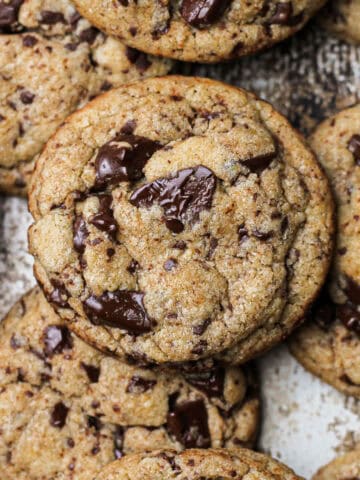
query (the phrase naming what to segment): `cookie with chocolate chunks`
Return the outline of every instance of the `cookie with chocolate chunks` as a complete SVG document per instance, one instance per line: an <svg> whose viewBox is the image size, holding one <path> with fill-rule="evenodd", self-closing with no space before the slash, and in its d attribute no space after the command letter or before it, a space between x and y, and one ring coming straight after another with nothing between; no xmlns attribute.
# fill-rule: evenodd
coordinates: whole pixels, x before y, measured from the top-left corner
<svg viewBox="0 0 360 480"><path fill-rule="evenodd" d="M246 92L215 81L182 77L165 77L136 83L107 93L71 117L48 143L38 162L29 205L36 221L30 231L30 248L35 257L35 273L48 297L70 328L86 341L121 358L132 357L146 363L182 362L217 356L234 363L244 362L274 345L290 333L316 295L327 273L332 241L332 202L326 178L308 147L282 116L269 105ZM62 284L61 304L50 299Z"/></svg>
<svg viewBox="0 0 360 480"><path fill-rule="evenodd" d="M80 16L70 0L29 0L25 2L0 0L0 70L2 94L0 101L0 191L25 195L34 165L34 159L57 128L70 114L95 96L124 83L150 76L166 74L171 66L171 62L152 57L124 45L117 39L104 35Z"/></svg>
<svg viewBox="0 0 360 480"><path fill-rule="evenodd" d="M151 480L156 479L169 480L175 478L182 480L214 479L229 480L235 478L239 480L249 478L257 478L263 480L269 480L276 478L287 480L302 480L295 473L283 464L266 455L239 448L237 449L211 449L207 450L193 449L187 450L179 454L171 450L159 450L154 452L129 455L105 467L93 480L121 480L126 477L135 480Z"/></svg>
<svg viewBox="0 0 360 480"><path fill-rule="evenodd" d="M355 480L360 478L360 446L357 446L354 450L347 453L337 458L322 468L313 476L312 480Z"/></svg>
<svg viewBox="0 0 360 480"><path fill-rule="evenodd" d="M360 44L360 0L330 0L319 14L318 18L320 25L346 41L357 44Z"/></svg>
<svg viewBox="0 0 360 480"><path fill-rule="evenodd" d="M169 0L159 1L147 0L140 2L133 0L112 2L81 0L74 0L80 12L94 25L108 34L117 36L129 46L151 54L187 61L200 62L216 62L255 53L267 48L299 31L307 22L324 4L326 0L251 0L245 2L241 0Z"/></svg>
<svg viewBox="0 0 360 480"><path fill-rule="evenodd" d="M332 271L323 293L314 306L309 315L309 322L291 339L290 346L292 352L305 367L316 375L346 394L360 397L360 262L358 252L360 239L360 105L343 111L321 124L310 139L312 146L330 179L337 206L337 242Z"/></svg>
<svg viewBox="0 0 360 480"><path fill-rule="evenodd" d="M2 431L0 438L0 477L4 480L35 480L46 479L81 480L94 477L103 466L126 454L162 447L180 451L188 447L216 447L253 446L258 429L259 419L259 393L251 367L224 367L212 364L193 365L169 372L132 366L104 355L75 336L53 310L38 287L22 298L11 310L0 326L0 412ZM203 388L201 380L207 377L213 378L211 391Z"/></svg>

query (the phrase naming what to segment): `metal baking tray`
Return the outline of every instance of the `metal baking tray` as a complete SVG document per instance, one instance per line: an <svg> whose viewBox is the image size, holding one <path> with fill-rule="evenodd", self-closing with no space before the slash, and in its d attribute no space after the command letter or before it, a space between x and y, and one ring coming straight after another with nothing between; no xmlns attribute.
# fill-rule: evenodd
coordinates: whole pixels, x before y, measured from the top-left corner
<svg viewBox="0 0 360 480"><path fill-rule="evenodd" d="M249 89L270 102L290 119L306 136L317 123L328 115L359 101L360 93L360 48L342 42L322 31L313 22L295 37L266 52L231 63L212 65L179 64L176 68L178 73L211 77ZM351 449L360 441L360 401L346 397L305 371L288 353L286 345L282 345L258 361L261 378L263 402L263 421L258 448L283 461L306 478L310 478L318 468L329 461L338 454ZM32 222L24 199L0 197L0 312L1 318L15 301L35 283L32 273L32 258L27 252L27 227Z"/></svg>

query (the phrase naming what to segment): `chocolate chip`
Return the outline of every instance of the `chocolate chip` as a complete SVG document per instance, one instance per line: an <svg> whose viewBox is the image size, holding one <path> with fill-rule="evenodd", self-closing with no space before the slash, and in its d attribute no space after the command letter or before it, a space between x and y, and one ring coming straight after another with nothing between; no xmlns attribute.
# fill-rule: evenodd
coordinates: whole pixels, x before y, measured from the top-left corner
<svg viewBox="0 0 360 480"><path fill-rule="evenodd" d="M266 154L260 155L241 161L242 165L246 166L250 171L251 173L255 173L259 175L266 169L270 166L271 162L277 157L277 151L276 151Z"/></svg>
<svg viewBox="0 0 360 480"><path fill-rule="evenodd" d="M360 165L360 135L353 135L348 144L348 149L354 156L355 160L358 165Z"/></svg>
<svg viewBox="0 0 360 480"><path fill-rule="evenodd" d="M40 22L43 24L49 25L53 25L57 23L61 23L65 24L66 22L64 16L61 12L56 12L47 10L43 10L40 14Z"/></svg>
<svg viewBox="0 0 360 480"><path fill-rule="evenodd" d="M128 59L132 64L134 64L137 69L140 73L144 73L151 65L151 63L148 58L146 54L135 49L130 47L126 47L126 52L125 52Z"/></svg>
<svg viewBox="0 0 360 480"><path fill-rule="evenodd" d="M164 264L164 268L166 271L170 271L174 269L177 265L178 263L176 259L170 258Z"/></svg>
<svg viewBox="0 0 360 480"><path fill-rule="evenodd" d="M348 303L343 305L338 306L336 311L337 317L348 329L360 335L360 314L353 305Z"/></svg>
<svg viewBox="0 0 360 480"><path fill-rule="evenodd" d="M103 425L99 418L95 416L92 416L88 415L87 417L87 421L89 428L93 428L97 431L99 431L102 429Z"/></svg>
<svg viewBox="0 0 360 480"><path fill-rule="evenodd" d="M145 392L151 389L156 385L157 381L148 379L136 375L131 378L131 379L128 385L127 384L126 392L129 393L140 394Z"/></svg>
<svg viewBox="0 0 360 480"><path fill-rule="evenodd" d="M206 259L209 260L212 258L215 251L218 245L218 240L214 237L211 236L210 238L209 245L209 249L206 255Z"/></svg>
<svg viewBox="0 0 360 480"><path fill-rule="evenodd" d="M94 42L99 32L100 31L93 27L88 27L90 28L85 29L80 33L79 37L82 42L86 42L90 45L92 45Z"/></svg>
<svg viewBox="0 0 360 480"><path fill-rule="evenodd" d="M123 126L120 131L120 133L128 135L132 135L136 127L136 120L132 119L133 120L128 120Z"/></svg>
<svg viewBox="0 0 360 480"><path fill-rule="evenodd" d="M336 318L336 308L330 299L327 301L323 298L322 301L320 300L315 304L312 310L312 316L314 320L322 329L326 331L332 324Z"/></svg>
<svg viewBox="0 0 360 480"><path fill-rule="evenodd" d="M26 91L22 91L20 95L20 100L21 100L23 104L32 104L33 101L36 95L30 92L25 90Z"/></svg>
<svg viewBox="0 0 360 480"><path fill-rule="evenodd" d="M210 170L203 166L199 166L195 168L190 168L179 171L176 175L169 177L161 178L151 183L144 185L133 192L130 198L130 203L137 207L141 207L150 208L156 201L163 209L167 228L175 233L180 233L184 228L184 223L188 222L192 225L199 221L200 213L211 208L212 200L216 187L216 177Z"/></svg>
<svg viewBox="0 0 360 480"><path fill-rule="evenodd" d="M220 19L226 9L232 0L183 0L180 10L180 14L187 23L194 27L201 27L213 24Z"/></svg>
<svg viewBox="0 0 360 480"><path fill-rule="evenodd" d="M73 228L74 233L73 238L74 247L77 252L81 254L83 254L85 250L86 244L86 238L88 237L89 233L87 229L86 223L84 219L81 215L75 217Z"/></svg>
<svg viewBox="0 0 360 480"><path fill-rule="evenodd" d="M16 337L16 334L13 334L10 339L10 344L11 348L15 350L19 349L22 345L22 344L21 340Z"/></svg>
<svg viewBox="0 0 360 480"><path fill-rule="evenodd" d="M240 225L239 224L238 230L237 230L239 242L240 244L247 240L249 237L248 231L244 223Z"/></svg>
<svg viewBox="0 0 360 480"><path fill-rule="evenodd" d="M105 92L110 90L113 86L113 84L106 80L105 80L102 84L100 88L100 89L102 89L100 90Z"/></svg>
<svg viewBox="0 0 360 480"><path fill-rule="evenodd" d="M223 367L216 367L211 370L185 373L184 374L185 380L196 388L203 392L210 398L217 397L222 399L224 391L225 371Z"/></svg>
<svg viewBox="0 0 360 480"><path fill-rule="evenodd" d="M48 299L50 303L53 303L58 306L62 308L66 308L69 306L67 301L68 297L68 293L64 285L60 281L53 279L51 282L53 287L54 287L52 292L48 295Z"/></svg>
<svg viewBox="0 0 360 480"><path fill-rule="evenodd" d="M175 242L172 247L172 248L184 251L185 249L186 251L187 246L186 242L181 240L176 242Z"/></svg>
<svg viewBox="0 0 360 480"><path fill-rule="evenodd" d="M45 345L44 351L47 357L51 357L55 354L59 354L63 352L63 350L70 350L73 345L71 334L67 327L62 325L49 325L44 331L43 337L43 341Z"/></svg>
<svg viewBox="0 0 360 480"><path fill-rule="evenodd" d="M129 1L127 0L118 0L118 1L122 6L127 7L129 5Z"/></svg>
<svg viewBox="0 0 360 480"><path fill-rule="evenodd" d="M119 290L114 292L106 292L99 296L92 295L83 302L85 313L93 324L98 325L105 325L116 328L124 329L133 334L141 334L151 331L152 323L148 317L143 302L144 295L142 292Z"/></svg>
<svg viewBox="0 0 360 480"><path fill-rule="evenodd" d="M196 335L200 336L204 334L208 327L211 323L211 319L209 317L202 322L194 327L193 328L193 333Z"/></svg>
<svg viewBox="0 0 360 480"><path fill-rule="evenodd" d="M0 28L4 28L13 26L17 21L18 13L21 6L24 0L10 0L8 3L2 0L0 3Z"/></svg>
<svg viewBox="0 0 360 480"><path fill-rule="evenodd" d="M66 419L68 414L69 408L65 406L62 402L58 402L54 407L52 412L51 415L50 423L53 427L61 429L63 428L66 422Z"/></svg>
<svg viewBox="0 0 360 480"><path fill-rule="evenodd" d="M177 405L170 406L170 410L167 417L167 428L170 434L174 436L185 448L209 448L211 444L211 439L208 424L208 414L203 400L188 401Z"/></svg>
<svg viewBox="0 0 360 480"><path fill-rule="evenodd" d="M81 362L81 366L85 371L91 383L97 383L99 379L100 373L100 368L92 365L86 364L83 362Z"/></svg>
<svg viewBox="0 0 360 480"><path fill-rule="evenodd" d="M191 350L191 354L192 353L196 355L202 355L204 352L207 346L207 342L204 340L200 340L200 342Z"/></svg>
<svg viewBox="0 0 360 480"><path fill-rule="evenodd" d="M280 2L276 4L274 13L270 20L270 24L288 25L289 22L293 14L293 7L291 2Z"/></svg>
<svg viewBox="0 0 360 480"><path fill-rule="evenodd" d="M123 454L124 433L124 429L120 426L116 426L114 436L114 455L116 459L118 459L122 458Z"/></svg>
<svg viewBox="0 0 360 480"><path fill-rule="evenodd" d="M95 187L98 188L124 181L132 181L139 180L143 175L142 171L146 163L157 150L161 148L160 144L147 138L135 135L123 134L119 134L100 148L96 157L95 163L96 173L96 180Z"/></svg>
<svg viewBox="0 0 360 480"><path fill-rule="evenodd" d="M118 227L116 220L114 218L113 213L111 207L112 199L112 195L102 195L98 197L100 205L99 212L90 218L89 223L90 223L100 230L105 232L109 234L109 236L116 240L116 235Z"/></svg>
<svg viewBox="0 0 360 480"><path fill-rule="evenodd" d="M355 281L349 277L347 277L346 284L345 292L351 302L352 303L356 305L360 305L360 285Z"/></svg>

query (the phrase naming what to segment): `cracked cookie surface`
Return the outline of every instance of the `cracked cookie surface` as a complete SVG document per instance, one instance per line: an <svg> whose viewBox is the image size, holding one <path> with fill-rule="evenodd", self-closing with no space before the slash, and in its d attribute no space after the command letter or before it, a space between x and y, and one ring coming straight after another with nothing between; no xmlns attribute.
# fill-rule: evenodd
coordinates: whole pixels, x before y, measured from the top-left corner
<svg viewBox="0 0 360 480"><path fill-rule="evenodd" d="M323 11L320 12L319 21L325 28L334 33L344 40L360 44L360 0L331 0L326 6Z"/></svg>
<svg viewBox="0 0 360 480"><path fill-rule="evenodd" d="M355 450L347 453L337 458L322 468L313 476L313 480L351 480L351 479L355 480L360 478L360 449L359 447Z"/></svg>
<svg viewBox="0 0 360 480"><path fill-rule="evenodd" d="M88 479L99 471L101 467L125 454L157 448L172 448L179 451L187 447L217 447L252 446L256 436L259 420L259 394L250 367L217 367L205 372L190 364L179 371L163 371L127 365L114 358L108 357L86 344L70 332L64 323L53 310L37 287L22 298L9 313L0 326L0 411L1 423L0 446L0 472L2 480L41 480L45 479L78 480Z"/></svg>
<svg viewBox="0 0 360 480"><path fill-rule="evenodd" d="M138 454L128 456L105 467L100 474L96 476L93 480L121 480L125 479L140 480L166 480L176 478L180 480L214 479L227 480L234 478L248 480L255 478L263 480L273 480L277 479L290 480L300 480L300 477L296 476L293 471L284 465L263 454L244 449L235 449L229 450L215 449L207 450L191 449L178 454L170 450L159 451L148 454Z"/></svg>
<svg viewBox="0 0 360 480"><path fill-rule="evenodd" d="M290 346L292 352L301 363L312 372L344 393L360 397L360 264L358 252L360 236L360 105L341 112L320 125L311 138L311 144L331 181L337 205L337 243L333 267L328 284L309 315L309 322L291 339Z"/></svg>
<svg viewBox="0 0 360 480"><path fill-rule="evenodd" d="M171 66L170 62L152 57L125 46L119 40L102 34L78 14L73 4L68 0L30 0L17 3L13 0L8 4L0 1L0 87L0 190L12 193L25 194L34 165L34 158L41 150L46 142L66 117L93 97L115 86L149 76L161 75L167 73ZM8 11L13 4L19 7L12 17ZM7 7L7 17L4 12Z"/></svg>
<svg viewBox="0 0 360 480"><path fill-rule="evenodd" d="M219 354L229 362L243 362L269 348L287 336L301 318L322 284L327 271L332 243L332 202L326 178L308 147L282 116L269 105L246 92L215 81L181 77L165 77L136 83L107 93L70 118L50 141L38 161L30 196L30 208L36 222L30 230L30 248L35 257L35 273L49 299L71 328L86 341L120 357L158 363L196 360Z"/></svg>
<svg viewBox="0 0 360 480"><path fill-rule="evenodd" d="M245 1L239 0L161 0L146 0L139 3L135 0L111 2L102 0L91 1L85 0L75 0L76 5L85 17L104 31L121 39L128 45L153 54L188 61L214 62L239 57L266 48L298 31L325 2L324 0L294 0L290 1L258 0Z"/></svg>

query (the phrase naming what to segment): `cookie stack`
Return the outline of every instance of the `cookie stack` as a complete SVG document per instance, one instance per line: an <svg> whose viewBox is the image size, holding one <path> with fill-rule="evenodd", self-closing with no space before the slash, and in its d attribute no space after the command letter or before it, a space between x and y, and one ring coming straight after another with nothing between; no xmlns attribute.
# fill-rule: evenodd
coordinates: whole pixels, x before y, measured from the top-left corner
<svg viewBox="0 0 360 480"><path fill-rule="evenodd" d="M0 324L0 473L3 480L74 480L250 478L298 479L288 468L262 454L244 449L254 447L260 420L259 386L251 360L283 341L308 316L316 320L303 327L290 343L294 353L308 368L346 393L359 395L360 373L355 351L359 352L359 273L357 269L358 167L360 160L360 110L357 106L320 126L310 141L324 168L306 142L272 106L246 91L209 79L177 76L156 76L167 73L173 64L152 54L181 60L214 62L255 52L297 32L325 1L259 2L222 1L75 1L76 7L68 0L0 0L0 72L3 78L0 118L0 187L5 192L29 194L29 207L35 221L29 231L29 248L35 259L34 274L40 285L23 297ZM324 288L333 256L335 229L333 199L327 173L335 193L339 226L334 267ZM355 469L360 466L355 452Z"/></svg>

